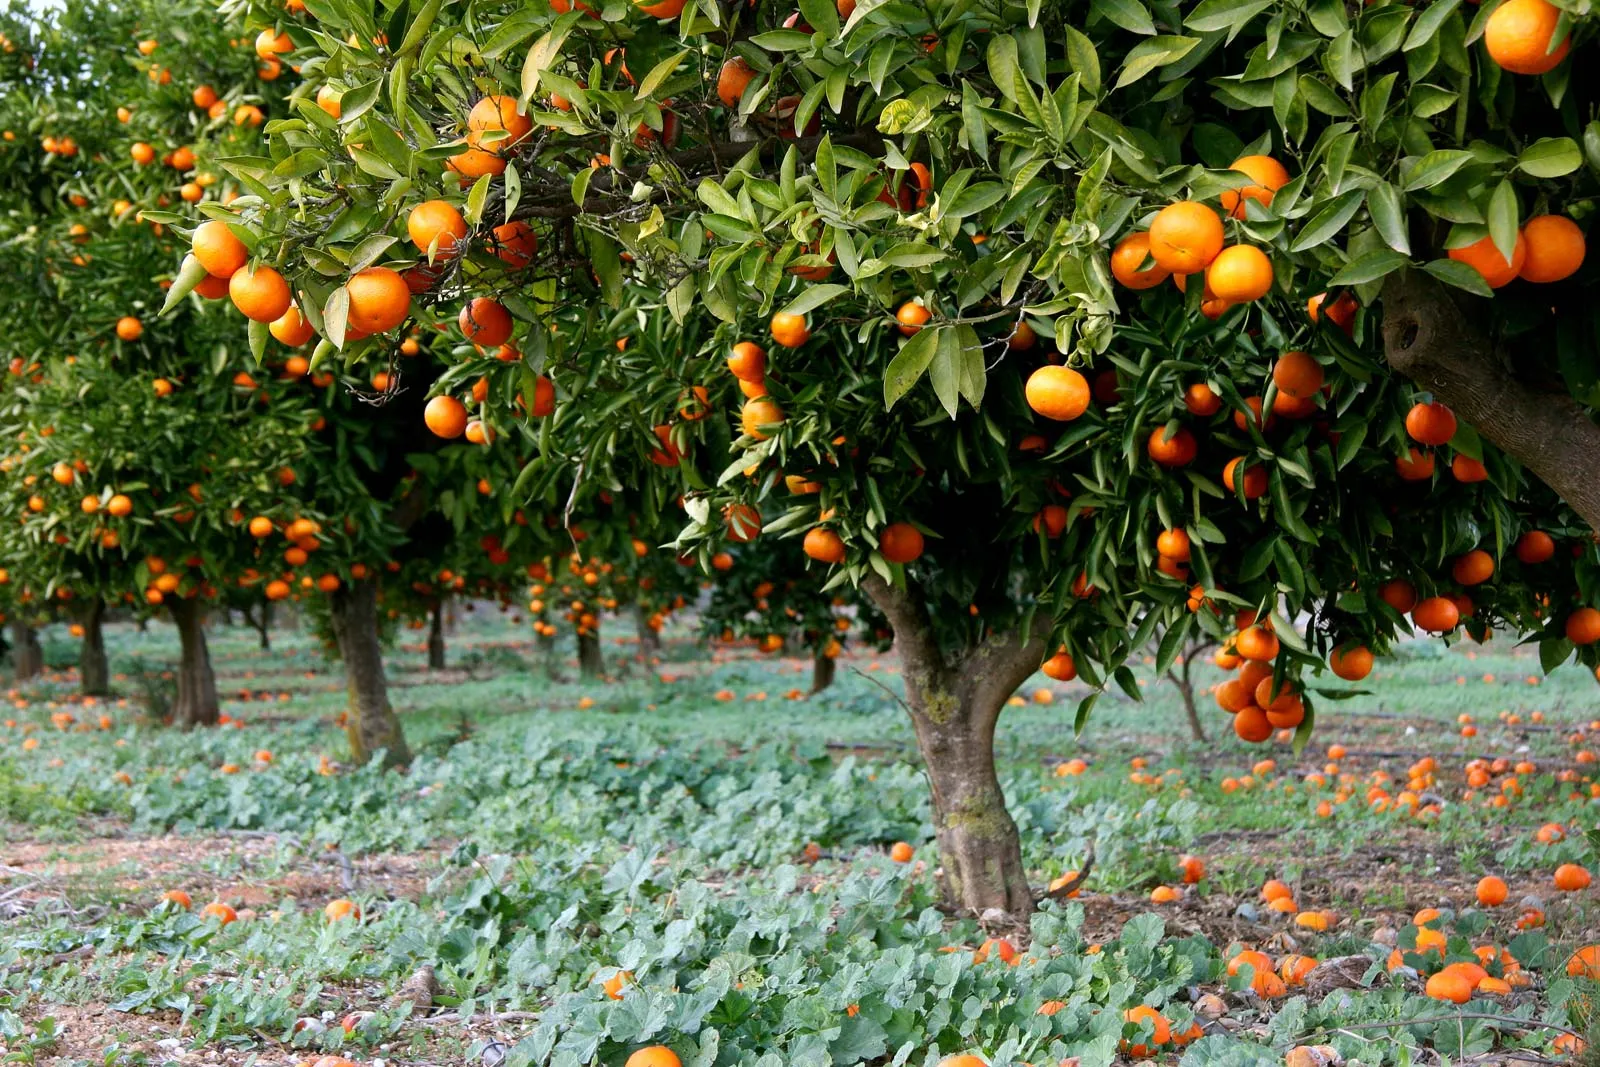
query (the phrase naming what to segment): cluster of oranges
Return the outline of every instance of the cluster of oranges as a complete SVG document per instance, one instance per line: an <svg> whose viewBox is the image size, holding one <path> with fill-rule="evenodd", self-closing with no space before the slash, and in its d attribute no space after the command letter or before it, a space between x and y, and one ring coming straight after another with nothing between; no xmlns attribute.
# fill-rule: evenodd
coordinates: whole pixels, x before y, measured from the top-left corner
<svg viewBox="0 0 1600 1067"><path fill-rule="evenodd" d="M1228 645L1217 653L1216 663L1225 669L1237 669L1237 675L1217 687L1215 695L1218 705L1233 716L1233 729L1240 739L1254 743L1264 742L1273 736L1275 730L1297 728L1305 718L1305 707L1295 685L1287 679L1275 679L1273 665L1280 651L1280 641L1267 621L1256 621L1252 612L1240 617L1241 626Z"/></svg>

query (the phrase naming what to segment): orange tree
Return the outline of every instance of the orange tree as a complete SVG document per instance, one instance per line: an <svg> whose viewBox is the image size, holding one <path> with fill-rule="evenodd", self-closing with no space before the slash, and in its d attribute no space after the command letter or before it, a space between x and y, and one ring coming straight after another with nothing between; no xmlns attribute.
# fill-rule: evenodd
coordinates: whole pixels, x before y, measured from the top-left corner
<svg viewBox="0 0 1600 1067"><path fill-rule="evenodd" d="M560 466L578 485L644 470L637 457L672 444L645 490L685 508L677 547L707 562L727 542L808 534L889 619L903 658L907 704L929 772L946 889L966 909L1024 913L1034 904L995 769L992 738L1005 699L1035 669L1088 682L1079 727L1107 684L1138 693L1127 656L1155 642L1160 672L1199 634L1222 640L1242 672L1223 688L1236 735L1251 742L1311 728L1314 672L1358 680L1398 634L1531 632L1548 666L1574 655L1594 666L1600 627L1592 530L1600 523L1600 483L1583 460L1596 446L1593 273L1582 261L1600 148L1583 54L1592 31L1583 0L1280 5L1264 0L916 3L900 0L802 0L797 6L678 0L384 6L354 0L307 0L303 15L257 4L252 14L307 80L262 157L228 163L257 193L230 221L294 288L329 349L351 362L378 360L407 316L447 309L479 344L514 329L527 359L486 394L485 418L537 440L535 471ZM803 499L785 497L790 477L819 486Z"/></svg>

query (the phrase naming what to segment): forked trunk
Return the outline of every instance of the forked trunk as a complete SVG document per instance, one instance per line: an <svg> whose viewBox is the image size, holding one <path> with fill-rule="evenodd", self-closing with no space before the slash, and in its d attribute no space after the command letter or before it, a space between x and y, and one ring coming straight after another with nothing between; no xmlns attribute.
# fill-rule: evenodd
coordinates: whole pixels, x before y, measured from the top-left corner
<svg viewBox="0 0 1600 1067"><path fill-rule="evenodd" d="M635 603L633 607L637 634L641 654L648 659L659 654L661 646L659 633L650 624L650 613L641 603Z"/></svg>
<svg viewBox="0 0 1600 1067"><path fill-rule="evenodd" d="M172 713L174 724L185 728L214 725L218 723L220 707L215 680L204 630L204 608L198 599L178 597L169 601L170 612L179 633L181 650L177 682L177 693Z"/></svg>
<svg viewBox="0 0 1600 1067"><path fill-rule="evenodd" d="M580 633L577 637L580 672L585 679L600 679L604 671L604 660L598 632Z"/></svg>
<svg viewBox="0 0 1600 1067"><path fill-rule="evenodd" d="M79 656L80 690L84 695L102 696L110 694L110 673L103 635L103 620L105 612L105 603L98 595L83 602L78 619L83 630Z"/></svg>
<svg viewBox="0 0 1600 1067"><path fill-rule="evenodd" d="M389 701L379 631L375 581L363 580L344 585L332 594L331 619L347 677L347 713L346 730L354 763L365 764L381 751L385 767L397 767L409 764L410 756L399 721Z"/></svg>
<svg viewBox="0 0 1600 1067"><path fill-rule="evenodd" d="M12 653L15 679L20 682L36 677L43 671L43 656L36 632L31 626L20 620L14 620L12 624L13 646Z"/></svg>
<svg viewBox="0 0 1600 1067"><path fill-rule="evenodd" d="M871 575L862 585L894 627L905 682L906 703L931 784L933 817L944 891L951 904L977 917L995 912L1024 919L1035 907L1022 859L1018 829L1007 808L995 768L993 744L998 717L1008 697L1038 668L1048 646L1039 634L1026 642L1018 635L994 635L949 657L940 649L927 609L915 592L894 587Z"/></svg>
<svg viewBox="0 0 1600 1067"><path fill-rule="evenodd" d="M446 649L443 626L443 600L435 602L432 612L430 630L427 645L429 670L443 670L446 666Z"/></svg>
<svg viewBox="0 0 1600 1067"><path fill-rule="evenodd" d="M813 665L813 679L810 692L814 695L830 687L835 680L837 667L836 660L820 651L814 652Z"/></svg>

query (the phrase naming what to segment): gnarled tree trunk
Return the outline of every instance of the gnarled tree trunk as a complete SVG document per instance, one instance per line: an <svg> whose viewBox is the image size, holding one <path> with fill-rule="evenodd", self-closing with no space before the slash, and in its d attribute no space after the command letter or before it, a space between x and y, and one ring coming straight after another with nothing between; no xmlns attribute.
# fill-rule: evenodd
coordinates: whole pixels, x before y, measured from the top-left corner
<svg viewBox="0 0 1600 1067"><path fill-rule="evenodd" d="M579 634L577 639L580 674L586 679L600 679L604 671L604 659L597 628L595 632Z"/></svg>
<svg viewBox="0 0 1600 1067"><path fill-rule="evenodd" d="M661 646L660 636L657 631L649 625L650 614L642 604L636 602L633 607L636 628L641 655L648 658L659 654Z"/></svg>
<svg viewBox="0 0 1600 1067"><path fill-rule="evenodd" d="M409 764L410 755L399 721L387 697L387 687L379 630L375 580L368 579L346 583L332 594L331 619L347 678L348 697L346 730L354 762L364 764L382 750L386 768Z"/></svg>
<svg viewBox="0 0 1600 1067"><path fill-rule="evenodd" d="M83 631L79 655L80 689L83 694L93 696L103 696L110 694L110 674L103 634L103 620L105 612L105 603L100 596L91 596L81 603L78 619Z"/></svg>
<svg viewBox="0 0 1600 1067"><path fill-rule="evenodd" d="M214 725L219 721L220 705L204 630L204 607L197 598L176 597L169 600L169 608L180 638L180 663L177 678L177 694L172 713L174 724L186 728L204 725Z"/></svg>
<svg viewBox="0 0 1600 1067"><path fill-rule="evenodd" d="M893 625L905 680L906 702L930 782L944 890L951 903L979 917L994 910L1013 917L1026 917L1035 907L1023 864L1019 836L998 781L993 748L995 728L1006 699L1038 668L1048 648L1042 633L1025 642L1018 634L996 634L951 656L940 648L929 614L915 587L902 590L871 574L862 586Z"/></svg>
<svg viewBox="0 0 1600 1067"><path fill-rule="evenodd" d="M442 599L435 602L431 615L430 631L427 643L428 664L429 670L443 670L446 666L446 648L443 625L444 604Z"/></svg>
<svg viewBox="0 0 1600 1067"><path fill-rule="evenodd" d="M835 680L837 667L835 659L818 650L813 655L813 678L810 692L814 695L828 688Z"/></svg>
<svg viewBox="0 0 1600 1067"><path fill-rule="evenodd" d="M30 625L19 619L12 622L13 643L12 654L15 679L20 682L36 677L43 671L43 656L36 632Z"/></svg>
<svg viewBox="0 0 1600 1067"><path fill-rule="evenodd" d="M1481 435L1528 468L1596 530L1600 532L1600 472L1591 461L1600 451L1600 427L1559 384L1543 389L1513 371L1513 363L1484 328L1470 300L1459 299L1440 282L1419 269L1389 274L1382 289L1384 347L1389 364L1447 406Z"/></svg>

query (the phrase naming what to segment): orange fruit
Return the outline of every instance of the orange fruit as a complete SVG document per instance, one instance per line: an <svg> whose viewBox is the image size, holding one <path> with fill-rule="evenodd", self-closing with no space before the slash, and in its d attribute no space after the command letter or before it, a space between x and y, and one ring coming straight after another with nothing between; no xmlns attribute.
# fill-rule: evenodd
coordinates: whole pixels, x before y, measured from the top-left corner
<svg viewBox="0 0 1600 1067"><path fill-rule="evenodd" d="M1330 668L1337 677L1349 681L1359 681L1367 677L1373 667L1373 656L1369 649L1362 645L1347 645L1338 646L1330 653L1329 660Z"/></svg>
<svg viewBox="0 0 1600 1067"><path fill-rule="evenodd" d="M879 534L879 552L887 562L898 564L906 564L914 561L920 557L924 549L924 537L916 527L908 523L898 522L886 526Z"/></svg>
<svg viewBox="0 0 1600 1067"><path fill-rule="evenodd" d="M1260 298L1270 291L1273 279L1272 262L1260 249L1250 245L1234 245L1223 249L1217 254L1206 269L1206 282L1217 298L1230 304L1246 303Z"/></svg>
<svg viewBox="0 0 1600 1067"><path fill-rule="evenodd" d="M1486 235L1478 240L1462 247L1448 249L1449 258L1466 264L1478 272L1492 289L1500 288L1516 278L1524 265L1527 249L1527 242L1520 230L1515 241L1513 254L1509 262L1502 254L1490 236ZM1532 0L1542 4L1544 0Z"/></svg>
<svg viewBox="0 0 1600 1067"><path fill-rule="evenodd" d="M1536 75L1550 72L1564 59L1570 47L1570 35L1551 48L1561 11L1545 0L1506 0L1489 17L1484 26L1484 41L1490 57L1502 68L1514 73Z"/></svg>
<svg viewBox="0 0 1600 1067"><path fill-rule="evenodd" d="M529 224L520 220L515 220L493 228L492 232L493 242L492 247L496 255L512 269L520 269L530 264L539 247L537 235Z"/></svg>
<svg viewBox="0 0 1600 1067"><path fill-rule="evenodd" d="M1079 417L1087 410L1090 398L1090 387L1082 374L1071 368L1055 365L1046 365L1035 370L1028 379L1025 386L1026 400L1032 410L1045 417L1058 421L1070 421Z"/></svg>
<svg viewBox="0 0 1600 1067"><path fill-rule="evenodd" d="M500 151L513 146L527 137L532 131L533 121L525 115L519 114L517 108L518 101L515 97L502 95L489 95L478 101L470 111L467 120L467 143L474 149L482 148L483 134L487 131L504 131L507 136L492 141L492 147Z"/></svg>
<svg viewBox="0 0 1600 1067"><path fill-rule="evenodd" d="M130 147L130 156L135 163L142 165L148 165L156 159L156 153L152 146L144 142L137 142Z"/></svg>
<svg viewBox="0 0 1600 1067"><path fill-rule="evenodd" d="M176 889L170 890L163 894L162 901L166 903L170 903L187 910L192 907L192 899L186 891Z"/></svg>
<svg viewBox="0 0 1600 1067"><path fill-rule="evenodd" d="M917 301L906 301L896 312L899 332L903 335L909 337L920 331L921 327L931 319L931 312L921 303Z"/></svg>
<svg viewBox="0 0 1600 1067"><path fill-rule="evenodd" d="M1435 596L1420 601L1412 610L1412 620L1420 629L1435 633L1445 633L1453 631L1460 622L1460 613L1458 605L1448 597Z"/></svg>
<svg viewBox="0 0 1600 1067"><path fill-rule="evenodd" d="M1243 494L1246 500L1257 499L1265 494L1269 486L1269 477L1264 467L1258 464L1247 468L1243 472ZM1236 457L1228 462L1223 471L1224 486L1231 492L1237 492L1236 475L1241 464L1245 462L1244 457Z"/></svg>
<svg viewBox="0 0 1600 1067"><path fill-rule="evenodd" d="M1049 678L1059 681L1073 681L1077 676L1074 658L1064 650L1060 650L1041 665L1041 671Z"/></svg>
<svg viewBox="0 0 1600 1067"><path fill-rule="evenodd" d="M765 350L753 342L744 341L735 344L726 362L731 373L740 380L755 383L764 382L766 365Z"/></svg>
<svg viewBox="0 0 1600 1067"><path fill-rule="evenodd" d="M1115 247L1110 258L1111 270L1114 278L1124 286L1138 290L1148 289L1160 284L1169 277L1170 271L1158 263L1150 262L1148 266L1142 269L1150 254L1150 235L1145 232L1135 232L1123 238Z"/></svg>
<svg viewBox="0 0 1600 1067"><path fill-rule="evenodd" d="M1156 1010L1146 1005L1140 1005L1124 1011L1125 1027L1130 1026L1136 1028L1136 1032L1141 1032L1147 1022L1151 1029L1150 1046L1142 1043L1133 1044L1125 1039L1122 1044L1129 1056L1139 1058L1150 1057L1156 1054L1156 1046L1168 1044L1172 1039L1170 1023Z"/></svg>
<svg viewBox="0 0 1600 1067"><path fill-rule="evenodd" d="M1570 219L1556 215L1541 215L1528 220L1522 231L1528 249L1518 276L1525 280L1537 283L1548 283L1563 280L1575 272L1584 262L1586 251L1584 232Z"/></svg>
<svg viewBox="0 0 1600 1067"><path fill-rule="evenodd" d="M1216 414L1222 407L1222 398L1205 383L1196 383L1186 387L1184 394L1184 403L1189 412L1197 416L1207 417Z"/></svg>
<svg viewBox="0 0 1600 1067"><path fill-rule="evenodd" d="M254 269L243 267L233 273L229 280L229 295L235 306L250 320L269 323L282 317L292 302L289 286L282 276L272 267L262 266Z"/></svg>
<svg viewBox="0 0 1600 1067"><path fill-rule="evenodd" d="M1460 972L1446 969L1431 976L1427 981L1425 988L1426 995L1434 999L1447 1000L1460 1005L1471 999L1474 984L1468 976Z"/></svg>
<svg viewBox="0 0 1600 1067"><path fill-rule="evenodd" d="M782 312L773 315L769 324L771 334L776 344L796 349L806 343L810 336L810 331L803 315L798 315Z"/></svg>
<svg viewBox="0 0 1600 1067"><path fill-rule="evenodd" d="M1274 192L1289 182L1290 177L1286 169L1274 158L1264 155L1249 155L1235 160L1230 166L1229 170L1242 172L1253 179L1253 183L1236 190L1231 189L1223 192L1220 198L1223 208L1238 220L1246 218L1245 200L1254 200L1266 206L1271 204Z"/></svg>
<svg viewBox="0 0 1600 1067"><path fill-rule="evenodd" d="M1408 614L1415 605L1418 599L1415 587L1409 582L1403 579L1392 579L1379 586L1379 596L1397 612L1401 614Z"/></svg>
<svg viewBox="0 0 1600 1067"><path fill-rule="evenodd" d="M783 422L784 418L781 408L773 401L763 396L747 400L741 411L740 423L742 432L757 440L765 440L769 435L766 431Z"/></svg>
<svg viewBox="0 0 1600 1067"><path fill-rule="evenodd" d="M258 57L264 60L276 58L277 55L289 52L293 49L293 43L286 33L274 32L270 27L260 31L254 42L254 47Z"/></svg>
<svg viewBox="0 0 1600 1067"><path fill-rule="evenodd" d="M1550 559L1555 551L1555 543L1548 533L1537 530L1530 530L1521 535L1515 545L1514 551L1520 562L1531 565L1541 563Z"/></svg>
<svg viewBox="0 0 1600 1067"><path fill-rule="evenodd" d="M1156 543L1158 554L1179 562L1187 562L1191 555L1191 545L1189 536L1183 528L1164 530L1158 535Z"/></svg>
<svg viewBox="0 0 1600 1067"><path fill-rule="evenodd" d="M509 341L513 328L513 318L503 305L490 298L480 297L471 300L463 307L458 317L458 326L467 338L484 347L494 347Z"/></svg>
<svg viewBox="0 0 1600 1067"><path fill-rule="evenodd" d="M1577 950L1567 962L1566 973L1569 977L1585 977L1600 982L1600 945L1589 945Z"/></svg>
<svg viewBox="0 0 1600 1067"><path fill-rule="evenodd" d="M1274 728L1265 711L1253 704L1241 709L1233 718L1233 727L1236 734L1241 740L1252 743L1264 742L1272 735Z"/></svg>
<svg viewBox="0 0 1600 1067"><path fill-rule="evenodd" d="M1567 863L1558 867L1554 874L1554 884L1557 889L1566 892L1577 891L1588 887L1592 879L1589 871L1580 865L1572 863Z"/></svg>
<svg viewBox="0 0 1600 1067"><path fill-rule="evenodd" d="M1457 558L1452 565L1452 576L1457 583L1466 586L1481 584L1493 576L1495 569L1493 558L1484 550L1478 549L1469 552Z"/></svg>
<svg viewBox="0 0 1600 1067"><path fill-rule="evenodd" d="M1406 456L1396 458L1395 462L1397 473L1402 480L1411 481L1422 481L1430 479L1434 474L1435 458L1431 453L1424 453L1414 448L1408 448Z"/></svg>
<svg viewBox="0 0 1600 1067"><path fill-rule="evenodd" d="M1445 404L1433 402L1415 404L1406 415L1405 424L1408 435L1421 444L1429 446L1438 446L1446 444L1456 435L1458 423L1453 413Z"/></svg>
<svg viewBox="0 0 1600 1067"><path fill-rule="evenodd" d="M1311 399L1321 389L1324 381L1324 372L1320 364L1312 357L1302 351L1290 351L1281 355L1274 365L1272 375L1274 383L1281 394L1300 399Z"/></svg>
<svg viewBox="0 0 1600 1067"><path fill-rule="evenodd" d="M461 152L449 157L446 162L447 169L459 175L464 179L474 179L487 175L497 175L503 173L507 165L507 160L494 152L477 148L469 147Z"/></svg>
<svg viewBox="0 0 1600 1067"><path fill-rule="evenodd" d="M639 1049L628 1057L625 1067L682 1067L680 1058L670 1049L665 1046L657 1045Z"/></svg>
<svg viewBox="0 0 1600 1067"><path fill-rule="evenodd" d="M1478 902L1485 907L1496 907L1504 903L1508 896L1509 892L1507 885L1503 880L1495 876L1484 876L1477 884L1475 892Z"/></svg>
<svg viewBox="0 0 1600 1067"><path fill-rule="evenodd" d="M115 332L120 339L131 342L140 338L143 332L143 327L140 320L132 316L124 316L115 323Z"/></svg>
<svg viewBox="0 0 1600 1067"><path fill-rule="evenodd" d="M422 202L412 208L407 219L407 232L412 243L425 255L432 248L441 259L455 254L457 244L466 238L467 224L458 210L447 201L435 199Z"/></svg>
<svg viewBox="0 0 1600 1067"><path fill-rule="evenodd" d="M206 919L216 918L222 926L237 920L237 913L231 906L219 901L215 901L206 905L201 911L201 918Z"/></svg>
<svg viewBox="0 0 1600 1067"><path fill-rule="evenodd" d="M1600 638L1600 610L1590 607L1581 607L1573 612L1566 621L1565 632L1568 640L1577 645L1583 646L1595 644Z"/></svg>
<svg viewBox="0 0 1600 1067"><path fill-rule="evenodd" d="M803 550L807 556L818 561L831 564L842 563L846 556L846 546L837 533L819 526L808 531L803 540Z"/></svg>
<svg viewBox="0 0 1600 1067"><path fill-rule="evenodd" d="M1459 482L1466 484L1476 483L1486 481L1490 475L1484 464L1463 454L1457 454L1451 461L1451 474Z"/></svg>
<svg viewBox="0 0 1600 1067"><path fill-rule="evenodd" d="M1328 320L1348 333L1352 333L1355 316L1359 306L1353 295L1346 290L1326 309L1325 313ZM1315 295L1308 299L1307 306L1308 316L1313 323L1318 322L1324 313L1323 306L1327 299L1328 294L1324 292Z"/></svg>
<svg viewBox="0 0 1600 1067"><path fill-rule="evenodd" d="M315 98L316 105L333 119L340 119L342 112L342 92L329 85L325 84L319 88Z"/></svg>
<svg viewBox="0 0 1600 1067"><path fill-rule="evenodd" d="M732 108L737 106L750 82L754 79L756 72L744 58L736 56L723 63L719 71L717 81L717 96L724 106Z"/></svg>
<svg viewBox="0 0 1600 1067"><path fill-rule="evenodd" d="M191 239L191 250L197 260L210 275L222 278L229 278L248 261L248 247L220 220L208 220L198 225Z"/></svg>
<svg viewBox="0 0 1600 1067"><path fill-rule="evenodd" d="M269 325L269 332L281 343L290 347L298 347L307 343L315 333L312 327L305 319L298 308L292 304L289 308Z"/></svg>
<svg viewBox="0 0 1600 1067"><path fill-rule="evenodd" d="M436 436L449 439L460 437L467 427L467 413L464 405L453 397L446 395L438 395L429 400L424 411L424 422Z"/></svg>
<svg viewBox="0 0 1600 1067"><path fill-rule="evenodd" d="M356 273L346 285L349 300L348 325L363 334L386 333L403 322L409 312L411 294L404 279L396 272L386 267L368 267Z"/></svg>
<svg viewBox="0 0 1600 1067"><path fill-rule="evenodd" d="M1187 274L1206 269L1223 249L1224 232L1221 220L1212 208L1194 201L1180 201L1162 209L1152 222L1148 234L1150 253L1161 267L1170 272Z"/></svg>

